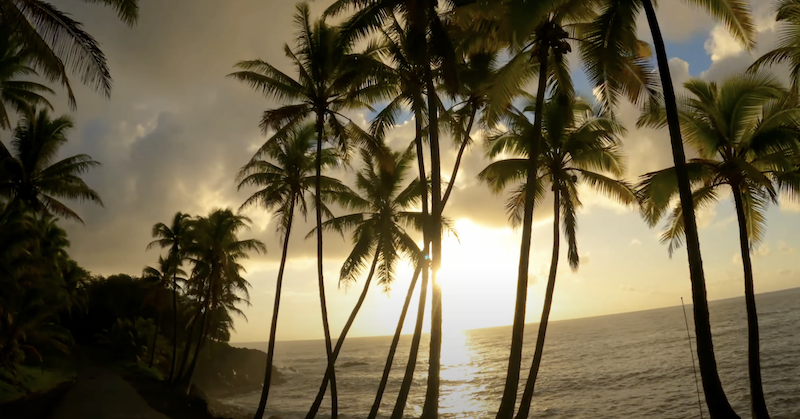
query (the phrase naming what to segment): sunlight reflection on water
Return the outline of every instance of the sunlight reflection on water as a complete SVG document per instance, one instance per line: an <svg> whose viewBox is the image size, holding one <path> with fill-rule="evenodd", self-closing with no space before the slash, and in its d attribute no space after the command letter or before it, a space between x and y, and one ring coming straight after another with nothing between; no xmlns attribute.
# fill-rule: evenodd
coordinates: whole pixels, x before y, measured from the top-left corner
<svg viewBox="0 0 800 419"><path fill-rule="evenodd" d="M483 393L485 389L483 385L477 385L475 378L478 374L480 365L479 354L473 346L470 337L465 331L445 329L443 335L441 380L447 385L443 385L440 401L440 413L445 414L449 417L467 417L464 412L486 411L478 395Z"/></svg>

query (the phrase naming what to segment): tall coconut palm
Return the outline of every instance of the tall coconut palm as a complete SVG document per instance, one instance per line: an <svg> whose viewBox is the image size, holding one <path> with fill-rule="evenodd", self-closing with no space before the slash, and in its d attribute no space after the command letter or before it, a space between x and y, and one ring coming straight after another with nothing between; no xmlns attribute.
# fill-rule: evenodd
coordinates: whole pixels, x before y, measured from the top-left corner
<svg viewBox="0 0 800 419"><path fill-rule="evenodd" d="M150 350L150 354L149 367L152 368L162 315L163 299L165 294L165 290L169 290L172 285L176 283L178 279L178 275L184 276L185 274L168 256L167 260L160 256L158 263L158 269L147 265L143 270L142 275L142 279L147 282L150 289L148 299L152 301L157 311L157 315L155 321L155 331L153 341ZM176 354L173 353L173 360Z"/></svg>
<svg viewBox="0 0 800 419"><path fill-rule="evenodd" d="M322 224L323 229L342 233L352 231L353 249L346 259L340 273L340 285L350 286L369 264L370 267L362 291L338 338L331 360L327 368L326 377L330 374L347 335L368 293L373 277L377 276L377 284L388 290L394 281L395 269L400 256L404 255L415 263L419 260L420 249L406 231L405 226L415 226L420 224L420 213L406 211L420 200L420 183L417 179L404 187L404 181L413 161L413 154L409 151L402 153L392 153L394 164L390 167L380 163L367 151L362 151L363 166L356 176L356 186L359 193L354 192L340 199L349 208L358 212L335 217ZM323 380L312 410L317 410L324 396L327 379Z"/></svg>
<svg viewBox="0 0 800 419"><path fill-rule="evenodd" d="M179 288L177 275L185 259L184 247L187 240L187 222L191 216L178 212L173 217L171 224L168 226L163 223L158 223L153 226L152 233L153 241L148 244L147 249L157 246L161 248L169 248L167 260L173 265L172 291L173 315L173 344L172 361L168 381L172 382L174 378L177 364L178 326L178 300Z"/></svg>
<svg viewBox="0 0 800 419"><path fill-rule="evenodd" d="M0 141L0 195L10 200L0 220L5 217L6 213L16 206L21 206L38 213L51 214L84 222L77 214L58 199L88 200L103 206L99 195L80 178L82 174L100 164L84 153L55 161L61 147L68 141L67 134L73 126L72 120L66 115L52 120L46 108L35 112L31 110L25 114L14 131L11 143L13 154Z"/></svg>
<svg viewBox="0 0 800 419"><path fill-rule="evenodd" d="M348 37L358 38L380 30L395 13L407 24L410 48L413 53L413 61L422 71L427 101L428 133L431 167L431 197L430 222L425 230L429 236L423 240L431 243L431 262L433 277L432 292L431 337L429 368L426 396L422 417L428 419L438 416L442 330L441 288L436 277L441 261L441 217L442 213L441 166L439 135L439 99L436 93L436 74L445 82L443 87L450 93L455 93L458 87L455 52L446 27L439 13L454 6L454 1L444 1L444 7L440 8L438 0L405 1L401 0L377 0L373 2L364 2L360 0L338 0L326 10L326 14L335 15L352 8L356 11L343 25L343 30Z"/></svg>
<svg viewBox="0 0 800 419"><path fill-rule="evenodd" d="M374 59L375 45L369 45L363 54L355 54L352 49L352 42L342 37L339 29L328 25L324 19L312 22L308 3L302 2L297 5L295 20L298 31L296 38L297 47L294 51L286 44L285 53L299 74L296 80L262 60L241 61L236 66L241 70L230 75L272 98L292 103L279 108L265 111L262 118L261 126L263 130L274 129L279 136L284 131L294 128L313 116L317 133L317 178L321 179L321 155L324 141L332 141L345 152L348 136L361 141L370 136L357 135L360 130L356 124L343 122L344 117L339 111L355 106L360 106L383 97L384 87L372 70L378 67L378 62ZM324 286L323 267L323 235L317 235L317 273L326 350L329 360L332 353ZM315 185L316 223L318 228L322 225L321 180ZM335 418L338 411L335 378L331 375L332 414ZM379 155L380 144L361 144L366 147L372 147Z"/></svg>
<svg viewBox="0 0 800 419"><path fill-rule="evenodd" d="M486 100L488 104L483 117L489 126L496 124L505 111L519 96L519 92L534 76L538 78L538 108L541 110L547 89L569 101L573 94L569 68L565 53L571 50L570 40L580 42L576 37L586 25L596 17L598 2L577 0L550 2L535 2L523 0L496 1L475 1L456 10L453 19L460 32L465 32L467 38L479 48L489 48L508 47L512 57L496 74L496 80L488 91ZM530 230L534 202L530 200L529 223L524 223L517 286L517 296L512 333L512 341L504 390L497 418L509 418L513 417L520 374L527 292L527 268L530 250ZM622 54L620 71L623 75L621 84L630 98L635 101L653 91L652 82L646 60L642 58L639 50L644 45L634 38L634 44L618 51ZM480 30L486 35L470 36L469 31ZM539 115L534 114L534 123L541 124ZM531 167L536 165L537 159L533 158L529 161ZM539 141L532 138L534 148ZM524 211L521 216L526 219ZM528 173L537 172L531 169Z"/></svg>
<svg viewBox="0 0 800 419"><path fill-rule="evenodd" d="M8 106L20 114L32 107L42 106L52 109L51 105L42 93L55 94L52 90L46 86L38 83L19 79L28 76L37 76L36 72L31 66L31 52L23 49L14 37L0 33L0 128L10 129L10 116L8 112Z"/></svg>
<svg viewBox="0 0 800 419"><path fill-rule="evenodd" d="M692 185L695 209L711 204L717 200L720 189L729 187L733 196L738 221L748 326L748 357L752 413L754 418L769 418L762 386L759 349L759 335L751 257L751 249L762 239L766 222L764 213L769 202L776 200L781 173L794 171L797 154L800 149L800 109L791 105L794 98L786 94L777 79L770 75L757 73L731 76L720 83L692 80L683 85L690 94L678 104L683 138L700 156L686 164ZM650 225L656 225L670 207L671 201L677 193L675 169L670 168L643 175L641 186L645 204L642 211ZM667 219L662 241L668 243L670 254L683 243L685 227L683 219L684 207L678 203ZM662 127L666 122L666 115L661 106L642 117L640 124Z"/></svg>
<svg viewBox="0 0 800 419"><path fill-rule="evenodd" d="M426 87L424 82L425 70L417 58L418 48L413 48L409 25L402 25L393 15L386 28L381 29L383 46L381 55L386 65L383 71L388 86L393 89L393 97L382 110L377 113L370 125L370 134L379 139L384 139L388 129L395 125L399 116L404 109L410 109L414 117L415 130L414 145L416 153L419 180L427 179L425 164L423 139L427 135L425 127L427 120L427 106L425 98ZM394 409L402 413L412 382L422 335L422 322L426 305L429 276L429 258L424 258L418 264L398 320L398 325L391 344L383 374L376 393L376 398L369 414L370 419L376 417L387 382L402 329L416 282L421 273L422 278L417 316L418 320L413 335L406 370ZM429 219L428 188L427 182L421 182L421 217ZM424 247L421 254L430 255L430 242L426 228L422 227Z"/></svg>
<svg viewBox="0 0 800 419"><path fill-rule="evenodd" d="M212 212L206 217L191 220L191 241L185 248L192 265L192 279L189 283L196 288L195 294L202 296L202 303L199 307L202 311L202 320L200 324L200 335L196 344L194 358L186 373L187 392L190 388L195 366L204 343L207 339L210 325L215 324L215 318L209 318L217 309L223 307L229 311L241 312L234 305L241 300L245 302L249 299L248 290L249 284L241 275L243 268L239 262L249 257L248 252L266 252L266 247L261 241L254 239L239 239L238 234L243 230L248 228L249 218L234 213L229 209L219 209ZM240 293L244 297L237 297Z"/></svg>
<svg viewBox="0 0 800 419"><path fill-rule="evenodd" d="M664 41L652 0L602 0L600 17L587 26L581 35L583 39L581 52L590 80L595 87L601 88L601 97L607 108L615 105L621 92L625 92L624 81L628 79L625 70L625 51L630 51L632 45L636 44L636 22L640 11L644 10L652 37L661 85L680 201L683 208L694 208L692 193L680 129L679 114ZM692 292L698 360L707 405L711 418L738 418L728 402L718 375L713 347L704 275L695 215L693 211L683 213L685 228L686 244ZM751 17L748 1L740 0L704 0L689 2L704 9L726 27L734 38L748 48L754 45L755 26Z"/></svg>
<svg viewBox="0 0 800 419"><path fill-rule="evenodd" d="M29 51L32 67L41 71L42 76L52 82L59 81L67 90L70 103L74 108L75 100L68 76L68 70L77 73L83 83L88 85L106 96L110 95L112 80L104 55L99 44L90 34L83 30L83 25L70 17L69 13L65 13L49 3L37 0L0 0L0 26L9 32L17 34L24 50ZM131 26L136 22L138 15L138 0L82 0L87 3L104 5L114 9L122 21Z"/></svg>
<svg viewBox="0 0 800 419"><path fill-rule="evenodd" d="M238 173L239 189L248 186L262 188L254 193L243 203L241 208L255 205L274 212L277 232L283 235L283 246L276 284L275 297L268 344L266 369L262 392L255 418L262 418L268 399L273 365L274 351L284 271L288 253L288 247L294 216L297 210L305 219L308 209L307 198L316 183L314 146L316 141L315 124L309 124L289 131L285 139L270 139ZM322 201L329 201L334 195L349 190L336 179L322 176ZM322 164L323 169L337 165L339 161L338 156L330 149L323 149Z"/></svg>
<svg viewBox="0 0 800 419"><path fill-rule="evenodd" d="M553 250L548 280L533 360L517 415L518 419L527 418L542 357L558 267L562 223L568 246L568 259L572 269L577 270L579 263L576 234L577 224L577 210L581 204L578 194L580 185L586 185L624 204L631 204L636 201L633 189L624 182L607 176L619 177L623 174L624 166L620 148L620 136L624 134L624 128L611 118L600 116L587 104L580 100L564 103L557 98L552 98L544 104L542 131L544 143L540 153L536 186L521 184L522 180L527 178L526 169L527 158L530 153L530 136L534 135L533 124L523 112L515 111L509 112L504 121L508 129L496 133L489 138L488 157L507 155L511 157L491 163L479 175L496 193L513 187L513 192L508 200L507 207L512 224L519 225L522 219L524 196L531 188L536 188L541 195L548 185L553 193Z"/></svg>

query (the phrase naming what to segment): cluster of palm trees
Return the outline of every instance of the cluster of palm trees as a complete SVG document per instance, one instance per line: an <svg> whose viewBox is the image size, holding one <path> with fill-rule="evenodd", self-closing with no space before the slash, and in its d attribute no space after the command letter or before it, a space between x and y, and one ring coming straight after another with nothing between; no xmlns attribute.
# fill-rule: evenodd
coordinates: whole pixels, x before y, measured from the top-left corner
<svg viewBox="0 0 800 419"><path fill-rule="evenodd" d="M186 392L190 390L193 374L202 350L208 340L227 341L233 321L231 314L243 315L237 304L249 304L249 284L241 275L244 270L240 262L247 258L250 251L266 252L264 244L254 239L239 239L238 234L249 226L249 219L228 209L218 209L205 216L191 217L182 213L176 213L169 226L163 223L155 224L152 231L154 239L147 248L157 246L168 249L166 257L160 256L158 267L144 267L143 278L151 283L154 291L169 291L161 295L171 295L173 319L171 367L167 381L176 385L186 385ZM180 307L190 310L180 367L177 365L179 336L178 331L179 297L182 301ZM150 362L151 367L159 333L158 328L161 316L159 312L152 344ZM185 262L192 267L189 275L181 268ZM155 304L161 309L165 304Z"/></svg>
<svg viewBox="0 0 800 419"><path fill-rule="evenodd" d="M263 112L260 126L269 140L239 172L239 188L251 186L260 188L242 206L259 205L274 212L283 246L271 326L265 382L256 418L263 416L268 398L283 275L295 209L306 216L308 199L313 199L317 225L308 236L316 236L319 291L328 366L307 418L315 417L329 385L333 418L338 415L335 363L344 339L376 274L380 285L390 285L398 258L405 258L416 267L369 418L377 416L416 281L421 276L419 308L406 371L391 417L402 418L416 364L429 285L431 289L431 342L423 418L437 418L442 330L442 291L436 274L441 264L442 236L449 227L444 211L475 130L483 129L486 154L495 160L478 175L495 192L509 192L506 207L511 224L522 227L517 295L507 376L496 418L527 418L541 361L555 284L562 229L566 238L570 267L579 268L576 231L582 184L625 205L637 205L646 221L655 227L669 209L663 238L671 253L681 244L687 247L699 363L706 403L712 418L737 418L723 390L714 356L695 210L716 200L722 185L731 186L738 217L748 318L750 391L754 418L769 418L760 378L758 328L750 253L764 231L764 208L782 192L794 199L799 187L800 116L797 99L800 52L796 46L799 2L781 0L777 19L789 23L784 43L745 72L718 83L693 80L684 85L687 94L677 98L669 72L665 47L652 0L540 1L510 0L337 0L315 21L306 3L297 4L295 45L283 47L295 73L290 75L262 60L241 61L230 76L282 104ZM549 189L553 196L553 254L534 356L522 397L518 405L533 212ZM675 167L643 175L637 185L621 180L626 169L620 141L626 130L613 115L621 99L637 104L643 113L637 125L668 128ZM329 329L323 273L323 235L324 231L352 232L353 249L341 269L340 284L350 284L366 270L364 288L335 346ZM747 49L754 46L755 27L746 1L694 2L720 21ZM574 48L596 95L593 102L575 95L567 56ZM385 141L390 129L410 114L416 134L402 151L393 151ZM362 168L355 173L355 190L323 173L333 167L349 167L354 155L360 155ZM784 61L791 63L793 79L789 90L759 67ZM441 136L452 137L458 150L451 175L442 174ZM637 15L644 10L653 40L652 46L637 39ZM361 127L347 116L366 108L375 114L368 127ZM339 26L327 24L327 17L346 15ZM690 146L699 157L687 161L684 144ZM411 179L405 179L415 158L418 171ZM532 95L524 89L535 80L537 88Z"/></svg>
<svg viewBox="0 0 800 419"><path fill-rule="evenodd" d="M87 155L81 154L57 160L73 123L69 116L52 117L49 111L54 108L45 96L56 93L49 87L33 79L59 83L67 92L70 107L76 107L69 76L70 72L106 96L110 94L112 80L103 54L97 41L66 13L48 3L34 0L1 0L0 5L0 130L10 130L10 147L0 140L0 286L3 290L0 300L0 364L6 371L14 371L14 366L25 359L42 361L41 348L52 346L65 351L72 338L68 330L60 325L60 315L82 306L82 285L90 275L68 256L69 241L64 230L57 225L57 216L82 222L78 214L67 206L63 200L91 201L102 205L99 195L81 179L81 175L100 164ZM135 23L138 13L138 0L85 0L89 3L101 3L116 10L121 20L130 25Z"/></svg>

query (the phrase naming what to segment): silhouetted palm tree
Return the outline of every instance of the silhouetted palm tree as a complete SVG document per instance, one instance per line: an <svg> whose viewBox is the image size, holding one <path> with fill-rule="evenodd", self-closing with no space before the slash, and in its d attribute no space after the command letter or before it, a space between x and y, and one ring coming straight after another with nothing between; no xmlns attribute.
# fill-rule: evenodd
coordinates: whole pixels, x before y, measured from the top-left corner
<svg viewBox="0 0 800 419"><path fill-rule="evenodd" d="M77 214L58 199L88 200L103 205L99 195L81 179L80 175L100 164L84 153L54 162L60 148L68 141L67 133L73 126L72 120L67 116L51 119L47 110L40 110L35 113L31 110L25 114L14 131L11 143L13 154L0 141L0 196L6 197L9 201L0 220L15 206L22 206L39 213L56 215L84 222Z"/></svg>
<svg viewBox="0 0 800 419"><path fill-rule="evenodd" d="M217 209L208 216L190 220L190 242L185 249L193 268L189 285L194 288L194 293L203 299L199 307L202 312L202 319L200 325L200 334L195 349L195 355L186 373L187 385L186 391L190 389L195 366L204 343L207 339L210 325L215 324L215 318L209 318L219 307L241 314L240 310L235 307L236 302L247 302L249 283L241 276L242 268L240 261L249 257L248 251L267 252L263 243L255 239L240 240L237 233L247 228L250 221L246 216L234 214L230 209Z"/></svg>
<svg viewBox="0 0 800 419"><path fill-rule="evenodd" d="M78 74L82 82L109 97L112 84L112 79L103 53L98 42L88 33L83 30L83 25L51 4L38 0L0 0L0 25L4 30L18 35L24 49L29 52L33 67L40 70L45 78L52 82L58 81L67 89L70 105L75 106L75 100L67 73L67 67ZM114 9L122 21L131 26L135 23L138 16L138 0L82 0L87 3L104 5Z"/></svg>
<svg viewBox="0 0 800 419"><path fill-rule="evenodd" d="M666 49L652 0L602 0L600 17L589 24L580 35L584 39L582 53L590 81L596 87L601 87L601 99L609 107L617 103L617 97L626 90L623 83L628 77L625 70L626 52L636 43L636 22L640 11L644 10L652 37L667 117L672 153L681 205L686 208L694 208L690 180L681 135L677 103L671 77ZM684 215L687 250L692 291L698 360L707 405L711 418L739 418L729 404L719 379L713 347L703 268L695 215L693 211L687 211ZM755 26L751 17L748 2L741 0L702 1L691 2L703 8L724 25L735 39L749 48L754 45Z"/></svg>
<svg viewBox="0 0 800 419"><path fill-rule="evenodd" d="M352 43L342 37L338 28L330 26L322 19L312 23L308 3L302 2L297 5L295 22L298 29L296 51L285 45L285 53L296 69L298 78L292 78L263 60L242 61L235 66L243 70L230 74L271 98L291 103L279 108L265 111L262 118L261 126L263 130L274 129L278 136L304 123L313 116L317 133L317 178L321 180L321 156L324 141L332 141L343 151L347 150L349 138L362 142L370 137L360 135L360 128L352 122L343 123L344 116L339 111L352 107L357 107L384 97L385 86L374 75L373 69L378 68L378 62L374 60L375 44L369 45L364 53L357 54L352 51ZM323 248L322 235L317 235L318 283L327 356L331 358L332 350L324 287L323 266ZM316 222L318 229L322 222L320 183L315 186ZM332 414L336 418L338 411L335 378L334 374L331 378ZM361 144L376 151L381 144Z"/></svg>
<svg viewBox="0 0 800 419"><path fill-rule="evenodd" d="M730 187L736 208L743 268L748 325L748 357L753 418L767 418L768 414L762 386L760 364L758 323L750 251L763 237L766 208L770 201L776 202L781 173L794 171L800 139L800 110L792 105L794 99L786 94L777 79L767 74L734 75L720 83L692 80L684 84L690 95L678 104L683 138L701 157L689 161L686 166L694 189L693 194L695 210L716 202L720 188ZM641 186L644 200L643 213L651 226L656 225L671 205L671 201L677 193L675 169L671 168L643 175ZM669 244L670 254L684 242L683 206L678 203L670 214L661 241ZM653 126L663 126L666 122L666 114L662 106L643 116L639 123Z"/></svg>
<svg viewBox="0 0 800 419"><path fill-rule="evenodd" d="M286 132L286 138L272 139L266 143L240 171L238 177L239 189L245 186L254 186L263 188L253 194L242 204L242 208L252 205L260 206L269 211L274 211L277 232L283 234L283 246L277 280L267 353L267 359L264 383L261 396L255 418L262 418L268 399L273 365L274 351L283 278L288 251L288 247L295 211L306 217L308 208L306 197L313 189L317 178L315 172L315 124L308 124ZM322 200L327 203L334 195L350 190L335 179L323 176L321 180L322 192ZM322 149L322 169L336 166L339 162L338 156L330 149Z"/></svg>
<svg viewBox="0 0 800 419"><path fill-rule="evenodd" d="M24 50L13 37L0 35L0 128L11 128L7 106L19 113L23 113L31 108L35 108L40 105L52 109L50 104L42 93L55 94L50 88L38 83L19 79L26 76L37 76L36 71L31 66L31 51Z"/></svg>
<svg viewBox="0 0 800 419"><path fill-rule="evenodd" d="M409 108L414 115L415 133L414 144L416 151L419 181L427 179L425 167L423 138L427 136L425 125L427 121L427 106L425 98L424 66L419 63L415 56L418 52L413 46L408 25L402 26L397 19L393 18L386 29L382 30L382 56L386 62L384 72L387 85L393 89L393 97L383 109L377 113L370 125L370 133L376 138L383 140L388 129L396 124L397 118L405 108ZM376 397L368 417L375 418L378 412L400 336L416 282L421 272L422 279L416 327L413 336L405 373L394 409L401 416L412 383L422 332L422 322L426 305L429 276L429 258L424 258L419 262L398 320L398 325L392 341L383 374L376 393ZM421 218L429 219L428 190L427 181L420 184ZM430 239L423 225L423 255L430 255Z"/></svg>
<svg viewBox="0 0 800 419"><path fill-rule="evenodd" d="M345 261L340 273L340 283L347 287L356 280L366 266L370 266L363 289L338 339L315 403L319 405L324 395L328 376L335 367L335 362L347 335L366 297L373 278L377 271L378 284L388 289L394 281L394 272L400 255L404 255L416 263L419 259L420 249L405 230L405 226L415 226L421 224L419 213L406 211L410 206L418 203L420 196L420 182L416 180L403 187L405 176L413 162L413 152L393 153L394 164L390 167L379 163L368 151L362 151L363 166L356 176L356 186L359 193L354 192L341 196L340 201L349 208L358 212L332 218L322 224L322 229L342 233L352 231L353 249ZM372 263L368 262L371 255Z"/></svg>
<svg viewBox="0 0 800 419"><path fill-rule="evenodd" d="M403 0L378 0L371 2L356 0L338 0L326 10L326 14L335 15L354 7L355 12L343 25L343 31L347 37L356 39L380 30L388 23L389 17L398 15L408 28L409 51L413 52L412 60L422 71L427 100L428 132L431 166L431 198L430 223L426 230L429 236L423 240L431 243L431 264L433 268L431 334L428 381L422 417L428 419L438 417L442 328L441 288L436 277L441 261L441 218L442 214L441 165L439 137L439 101L435 86L437 77L444 81L444 89L454 94L459 85L456 64L455 51L445 24L439 14L443 8L451 9L456 2L447 0L442 2L444 7L440 9L438 0L407 1Z"/></svg>
<svg viewBox="0 0 800 419"><path fill-rule="evenodd" d="M504 155L512 156L492 163L479 174L479 178L488 183L495 193L516 185L506 205L512 224L520 226L524 212L525 193L537 187L537 200L541 199L548 185L553 192L553 207L554 215L552 256L543 309L531 368L516 417L522 419L527 418L543 353L545 338L554 291L560 248L560 230L562 221L568 245L568 260L573 270L577 269L579 262L576 233L577 225L577 210L581 204L578 194L580 185L586 185L624 204L632 204L637 200L633 189L624 182L604 175L623 176L624 167L619 138L624 132L624 128L611 118L600 116L588 104L579 100L562 104L557 96L544 104L542 133L544 142L539 158L537 185L521 184L522 180L527 178L526 170L527 158L530 153L530 136L534 135L533 125L523 112L516 111L508 113L503 123L509 128L489 137L489 157ZM525 109L532 110L532 105Z"/></svg>
<svg viewBox="0 0 800 419"><path fill-rule="evenodd" d="M157 245L162 248L169 248L167 260L173 265L172 289L173 293L173 345L172 362L168 379L171 383L175 375L175 371L177 364L178 326L178 298L179 290L177 274L186 257L184 250L185 244L186 246L189 215L178 212L174 215L170 227L163 223L158 223L153 226L152 233L152 237L156 239L147 245L147 250ZM188 341L186 348L188 349Z"/></svg>
<svg viewBox="0 0 800 419"><path fill-rule="evenodd" d="M143 269L142 276L142 280L146 281L150 288L148 299L152 301L157 311L155 322L155 329L153 341L150 350L150 354L149 367L152 368L161 320L161 313L164 305L163 300L166 290L169 290L172 285L176 283L179 275L183 276L186 274L169 258L165 259L160 256L158 263L158 268L147 266ZM176 354L173 353L173 360Z"/></svg>
<svg viewBox="0 0 800 419"><path fill-rule="evenodd" d="M64 272L71 266L67 250L70 244L65 231L56 224L57 220L45 214L36 215L27 210L17 208L11 212L6 223L2 224L3 233L0 237L0 285L4 291L0 295L0 366L7 371L15 372L17 361L29 356L41 359L41 350L45 345L66 353L70 352L67 345L73 341L70 332L56 322L60 310L68 310L77 303L73 298L76 294L70 289L79 285L70 278L71 284L65 281Z"/></svg>

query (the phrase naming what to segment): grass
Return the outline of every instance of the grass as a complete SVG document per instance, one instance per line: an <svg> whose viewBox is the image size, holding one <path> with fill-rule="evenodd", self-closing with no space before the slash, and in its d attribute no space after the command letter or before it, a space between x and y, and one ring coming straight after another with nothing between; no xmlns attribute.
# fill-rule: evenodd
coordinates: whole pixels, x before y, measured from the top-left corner
<svg viewBox="0 0 800 419"><path fill-rule="evenodd" d="M75 365L70 358L64 357L52 357L43 367L35 366L27 366L23 365L16 368L16 376L12 376L9 371L0 371L0 375L4 378L19 383L16 385L10 383L0 378L0 403L4 403L19 399L33 393L43 393L55 388L61 384L73 380L76 375Z"/></svg>

